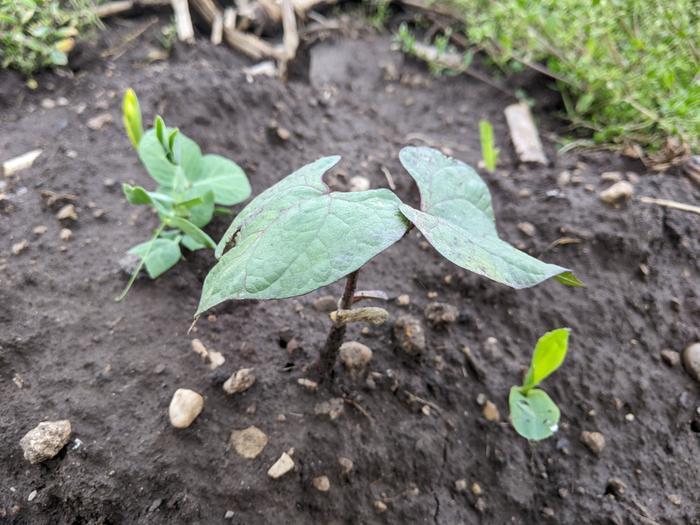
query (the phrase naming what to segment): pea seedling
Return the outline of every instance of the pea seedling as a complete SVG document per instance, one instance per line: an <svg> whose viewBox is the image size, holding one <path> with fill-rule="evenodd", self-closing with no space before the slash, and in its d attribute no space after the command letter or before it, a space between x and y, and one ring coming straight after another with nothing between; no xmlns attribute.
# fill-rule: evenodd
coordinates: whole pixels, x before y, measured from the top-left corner
<svg viewBox="0 0 700 525"><path fill-rule="evenodd" d="M510 391L509 398L509 407L513 426L520 435L530 440L541 440L551 436L557 430L560 416L560 411L558 407L544 391L536 387L547 377L560 367L564 360L567 351L570 328L561 328L546 333L537 341L529 369L524 379L522 386L513 386Z"/></svg>
<svg viewBox="0 0 700 525"><path fill-rule="evenodd" d="M340 162L339 156L325 157L301 168L269 188L250 202L235 219L216 248L217 263L205 279L197 315L224 301L232 299L280 299L305 294L347 276L346 286L325 345L321 351L319 366L320 380L330 377L345 333L345 321L340 313L351 308L355 295L359 269L369 260L402 238L413 224L438 252L457 265L514 288L530 287L552 277L568 285L581 285L580 281L567 269L540 261L516 249L498 237L489 191L485 183L471 167L430 148L407 147L400 152L400 161L419 186L421 197L421 210L403 203L394 193L386 189L351 192L334 192L322 180L324 173Z"/></svg>
<svg viewBox="0 0 700 525"><path fill-rule="evenodd" d="M153 128L144 133L139 102L133 90L129 89L125 94L123 102L123 120L128 135L148 173L158 185L157 191L151 192L142 187L123 184L123 191L130 204L152 206L161 221L151 240L132 247L127 253L138 256L140 263L117 301L125 297L143 266L153 280L176 264L182 258L181 245L192 251L204 248L216 248L215 242L201 229L210 222L215 212L229 214L228 210L215 205L231 206L250 197L251 189L244 171L235 163L221 156L211 154L203 155L198 145L175 128L167 128L162 118L157 115Z"/></svg>
<svg viewBox="0 0 700 525"><path fill-rule="evenodd" d="M481 120L479 123L480 137L482 156L485 168L490 173L494 173L500 151L495 145L493 126L488 120Z"/></svg>

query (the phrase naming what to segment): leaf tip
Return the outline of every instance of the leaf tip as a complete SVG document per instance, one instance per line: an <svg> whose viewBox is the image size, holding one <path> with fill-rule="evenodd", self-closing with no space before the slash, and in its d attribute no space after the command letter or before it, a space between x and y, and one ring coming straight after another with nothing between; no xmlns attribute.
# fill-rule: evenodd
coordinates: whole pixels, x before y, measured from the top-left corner
<svg viewBox="0 0 700 525"><path fill-rule="evenodd" d="M577 277L573 272L567 270L555 276L555 279L562 284L572 287L586 287L586 284Z"/></svg>

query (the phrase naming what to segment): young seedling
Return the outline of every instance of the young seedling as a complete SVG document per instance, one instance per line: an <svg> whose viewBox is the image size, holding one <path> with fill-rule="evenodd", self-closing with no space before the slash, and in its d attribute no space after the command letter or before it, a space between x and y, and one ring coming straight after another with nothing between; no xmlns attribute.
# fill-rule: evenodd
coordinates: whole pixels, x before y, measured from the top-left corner
<svg viewBox="0 0 700 525"><path fill-rule="evenodd" d="M513 386L510 391L509 398L509 406L512 423L515 429L521 436L534 441L545 439L557 431L560 414L559 408L543 390L536 388L542 381L556 370L563 362L567 351L570 328L561 328L546 333L538 341L535 347L530 367L521 386Z"/></svg>
<svg viewBox="0 0 700 525"><path fill-rule="evenodd" d="M400 152L400 161L419 186L421 197L420 210L403 203L392 191L381 189L353 192L333 192L322 180L325 173L339 162L340 156L325 157L303 167L269 188L250 202L235 219L216 248L217 263L205 279L197 316L221 302L232 299L280 299L305 294L348 276L339 310L350 310L354 299L359 270L366 262L402 238L413 224L438 252L457 265L514 288L530 287L552 277L567 285L578 286L582 283L567 269L540 261L516 249L498 237L488 187L472 168L431 148L407 147ZM331 377L336 358L345 333L344 317L336 313L331 330L320 356L319 373L321 380Z"/></svg>
<svg viewBox="0 0 700 525"><path fill-rule="evenodd" d="M490 122L482 119L479 123L480 137L483 161L486 169L489 173L494 173L499 155L499 149L495 147L494 135L493 128Z"/></svg>
<svg viewBox="0 0 700 525"><path fill-rule="evenodd" d="M216 212L228 214L228 210L215 205L231 206L248 198L251 192L248 180L243 170L233 162L219 155L203 155L198 145L175 128L167 128L162 118L157 115L153 128L144 133L139 102L133 90L129 89L125 94L123 102L123 119L127 134L149 174L158 185L157 191L148 191L142 187L123 184L123 191L130 204L151 206L157 213L160 223L151 239L131 248L128 253L137 256L141 261L118 300L126 296L143 266L153 280L175 265L182 258L181 245L191 251L216 247L214 241L201 229L209 223Z"/></svg>

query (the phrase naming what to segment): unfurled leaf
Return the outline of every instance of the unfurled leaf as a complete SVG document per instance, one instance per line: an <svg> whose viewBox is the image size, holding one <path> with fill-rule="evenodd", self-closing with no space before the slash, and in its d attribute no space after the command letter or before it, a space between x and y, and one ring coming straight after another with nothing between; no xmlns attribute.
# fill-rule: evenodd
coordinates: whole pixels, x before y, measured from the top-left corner
<svg viewBox="0 0 700 525"><path fill-rule="evenodd" d="M182 217L174 216L166 219L164 221L166 225L176 227L188 235L198 243L212 249L216 248L216 244L209 235L208 235L192 223Z"/></svg>
<svg viewBox="0 0 700 525"><path fill-rule="evenodd" d="M130 249L128 253L137 255L142 258L148 274L151 279L155 279L176 264L181 257L181 253L179 243L173 240L157 238L152 240L138 245Z"/></svg>
<svg viewBox="0 0 700 525"><path fill-rule="evenodd" d="M510 391L509 400L509 406L512 424L515 429L519 434L527 439L537 441L549 437L557 430L561 412L557 406L544 391L535 388L531 389L524 394L519 387L513 386Z"/></svg>
<svg viewBox="0 0 700 525"><path fill-rule="evenodd" d="M538 340L533 354L532 361L524 382L523 387L527 389L538 385L547 377L555 371L563 362L567 352L570 329L566 328L561 328L546 333Z"/></svg>
<svg viewBox="0 0 700 525"><path fill-rule="evenodd" d="M421 147L409 147L402 150L399 156L402 164L416 181L421 195L421 212L402 203L400 210L421 232L430 243L444 256L452 262L466 269L517 289L533 286L551 277L570 272L565 268L543 262L516 249L498 237L488 187L471 167L457 160L445 156L437 150Z"/></svg>
<svg viewBox="0 0 700 525"><path fill-rule="evenodd" d="M304 294L331 283L359 268L370 259L400 239L407 230L407 223L398 210L401 201L391 192L383 189L349 193L333 192L322 180L323 174L341 159L336 156L323 158L298 170L265 191L248 204L234 220L217 248L217 257L221 258L206 278L198 310L198 314L228 299L262 299L283 298ZM234 244L227 253L223 252L229 244Z"/></svg>
<svg viewBox="0 0 700 525"><path fill-rule="evenodd" d="M196 177L191 179L195 188L208 188L214 193L215 203L228 206L242 202L251 195L251 187L244 172L235 162L218 155L208 154L203 156L201 166Z"/></svg>

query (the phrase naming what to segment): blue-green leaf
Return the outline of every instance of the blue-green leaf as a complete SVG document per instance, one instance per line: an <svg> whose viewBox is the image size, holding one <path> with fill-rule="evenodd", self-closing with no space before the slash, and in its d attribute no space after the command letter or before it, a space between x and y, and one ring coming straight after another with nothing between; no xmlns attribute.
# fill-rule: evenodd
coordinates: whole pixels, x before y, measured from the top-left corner
<svg viewBox="0 0 700 525"><path fill-rule="evenodd" d="M199 243L204 245L209 248L213 249L216 248L216 243L206 233L189 221L181 217L175 216L168 218L164 221L166 225L176 227L191 237Z"/></svg>
<svg viewBox="0 0 700 525"><path fill-rule="evenodd" d="M558 430L558 424L560 417L560 411L558 407L544 391L534 388L524 394L519 387L513 386L510 391L509 400L509 406L512 424L515 429L519 434L527 439L537 441L549 437Z"/></svg>
<svg viewBox="0 0 700 525"><path fill-rule="evenodd" d="M143 259L148 274L151 279L155 279L176 264L181 257L181 253L179 243L173 240L158 238L151 241L148 241L131 248L128 253L137 255Z"/></svg>
<svg viewBox="0 0 700 525"><path fill-rule="evenodd" d="M203 156L201 166L196 178L190 178L195 188L205 188L210 190L214 193L215 203L229 206L241 202L249 197L251 193L251 187L243 170L235 162L218 155L209 154Z"/></svg>

